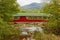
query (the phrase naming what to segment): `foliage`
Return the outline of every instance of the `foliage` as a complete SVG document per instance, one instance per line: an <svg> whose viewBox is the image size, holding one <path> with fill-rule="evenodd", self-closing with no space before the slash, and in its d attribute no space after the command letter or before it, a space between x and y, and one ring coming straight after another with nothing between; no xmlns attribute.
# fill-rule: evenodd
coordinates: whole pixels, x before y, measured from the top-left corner
<svg viewBox="0 0 60 40"><path fill-rule="evenodd" d="M60 35L60 31L59 33L60 27L60 11L59 13L60 9L60 1L58 0L50 0L52 1L48 4L45 5L47 6L44 6L42 10L40 10L42 11L40 12L49 13L53 15L49 20L50 21L44 24L48 26L45 27L49 27L47 29L48 31L47 32L50 30L52 30L50 32L54 33L55 34ZM49 29L49 30L48 30L48 29Z"/></svg>
<svg viewBox="0 0 60 40"><path fill-rule="evenodd" d="M34 34L34 36L35 40L58 40L59 39L56 35L52 34L43 34L45 33L41 34L40 32L35 31Z"/></svg>
<svg viewBox="0 0 60 40"><path fill-rule="evenodd" d="M34 38L37 40L41 40L41 38L42 34L40 32L36 31L34 33Z"/></svg>
<svg viewBox="0 0 60 40"><path fill-rule="evenodd" d="M58 0L52 0L51 3L47 4L46 3L46 7L45 5L42 10L41 11L41 12L48 13L52 14L53 16L49 19L50 21L48 23L49 26L56 26L60 23L57 22L59 22L58 18L59 20L60 11L59 13L60 9L59 10L60 6Z"/></svg>
<svg viewBox="0 0 60 40"><path fill-rule="evenodd" d="M18 34L18 29L15 28L13 28L11 26L12 23L8 22L11 21L11 19L13 19L12 15L19 12L21 10L19 9L19 5L17 3L16 0L0 0L0 38L1 40L4 39L5 40L4 37L1 36L4 35L6 36L6 35L13 35L13 34ZM2 37L2 38L1 38Z"/></svg>

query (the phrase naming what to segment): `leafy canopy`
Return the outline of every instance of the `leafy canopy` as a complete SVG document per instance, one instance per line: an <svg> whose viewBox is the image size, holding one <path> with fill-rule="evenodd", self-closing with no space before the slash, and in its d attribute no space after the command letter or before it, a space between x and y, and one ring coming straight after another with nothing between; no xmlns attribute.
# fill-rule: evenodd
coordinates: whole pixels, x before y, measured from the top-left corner
<svg viewBox="0 0 60 40"><path fill-rule="evenodd" d="M17 13L20 12L20 7L16 1L17 0L0 0L0 35L11 34L16 34L18 32L16 28L12 28L11 25L13 23L8 22L11 21L12 17L13 19L12 15Z"/></svg>
<svg viewBox="0 0 60 40"><path fill-rule="evenodd" d="M60 25L60 20L59 22L60 18L59 20L60 16L60 1L58 0L51 0L51 2L50 3L45 5L42 9L41 12L48 13L52 14L53 15L50 19L50 20L47 25L50 26L55 26Z"/></svg>

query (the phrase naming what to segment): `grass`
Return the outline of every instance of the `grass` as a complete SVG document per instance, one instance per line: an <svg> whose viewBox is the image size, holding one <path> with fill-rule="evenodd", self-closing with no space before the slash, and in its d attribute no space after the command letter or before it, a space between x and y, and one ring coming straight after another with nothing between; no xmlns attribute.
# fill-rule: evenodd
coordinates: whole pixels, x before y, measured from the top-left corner
<svg viewBox="0 0 60 40"><path fill-rule="evenodd" d="M60 40L60 36L57 36L53 34L45 34L41 35L41 36L40 40ZM38 38L37 40L39 40Z"/></svg>

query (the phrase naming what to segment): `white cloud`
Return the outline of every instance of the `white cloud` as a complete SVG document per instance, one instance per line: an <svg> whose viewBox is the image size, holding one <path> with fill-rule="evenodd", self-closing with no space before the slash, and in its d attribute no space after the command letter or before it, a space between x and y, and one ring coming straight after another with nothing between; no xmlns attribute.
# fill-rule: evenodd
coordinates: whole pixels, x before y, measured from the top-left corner
<svg viewBox="0 0 60 40"><path fill-rule="evenodd" d="M45 0L17 0L18 3L22 6L30 4L34 2L40 3L44 1L47 1Z"/></svg>
<svg viewBox="0 0 60 40"><path fill-rule="evenodd" d="M40 3L42 1L40 0L17 0L18 3L22 6L35 2Z"/></svg>

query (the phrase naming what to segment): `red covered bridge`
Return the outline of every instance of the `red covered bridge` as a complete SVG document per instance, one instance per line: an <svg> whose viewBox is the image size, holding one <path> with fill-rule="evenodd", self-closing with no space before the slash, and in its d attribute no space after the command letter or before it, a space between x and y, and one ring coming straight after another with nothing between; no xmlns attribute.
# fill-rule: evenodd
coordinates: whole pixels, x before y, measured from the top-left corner
<svg viewBox="0 0 60 40"><path fill-rule="evenodd" d="M19 13L14 15L13 14L14 18L13 22L48 22L49 20L48 19L51 15L52 14L42 13Z"/></svg>

